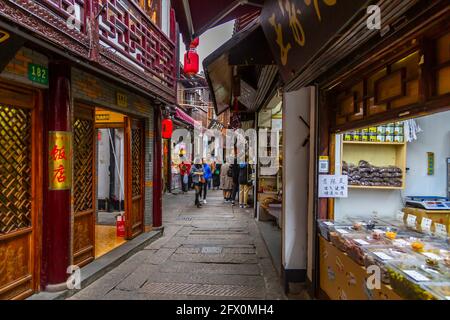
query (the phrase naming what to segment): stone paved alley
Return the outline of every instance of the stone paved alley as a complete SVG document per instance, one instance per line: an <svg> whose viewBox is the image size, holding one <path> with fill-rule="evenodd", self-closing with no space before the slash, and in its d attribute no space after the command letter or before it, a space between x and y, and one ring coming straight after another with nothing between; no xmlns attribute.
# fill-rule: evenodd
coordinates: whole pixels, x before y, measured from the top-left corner
<svg viewBox="0 0 450 320"><path fill-rule="evenodd" d="M69 299L279 299L286 299L280 281L254 219L252 209L241 209L224 203L219 191L210 191L207 204L198 210L193 204L193 191L188 194L166 195L164 199L164 236L133 256L110 272L73 296Z"/></svg>

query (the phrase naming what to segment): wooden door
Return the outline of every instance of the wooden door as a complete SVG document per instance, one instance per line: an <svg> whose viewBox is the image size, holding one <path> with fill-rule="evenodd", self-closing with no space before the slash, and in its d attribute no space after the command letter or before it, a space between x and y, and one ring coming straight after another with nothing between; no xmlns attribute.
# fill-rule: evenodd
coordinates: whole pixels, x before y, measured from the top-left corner
<svg viewBox="0 0 450 320"><path fill-rule="evenodd" d="M95 185L95 117L94 110L88 107L79 104L75 104L73 129L74 149L74 215L73 238L73 263L81 267L95 259L95 210L96 206Z"/></svg>
<svg viewBox="0 0 450 320"><path fill-rule="evenodd" d="M39 273L39 251L40 228L38 216L42 208L42 143L41 98L40 93L5 85L0 83L0 300L7 299L22 299L32 294L37 288Z"/></svg>
<svg viewBox="0 0 450 320"><path fill-rule="evenodd" d="M127 239L131 239L143 232L144 228L144 141L144 129L142 121L140 121L126 117L125 120L125 167L126 180L125 187L126 202L125 209L125 217L127 229Z"/></svg>

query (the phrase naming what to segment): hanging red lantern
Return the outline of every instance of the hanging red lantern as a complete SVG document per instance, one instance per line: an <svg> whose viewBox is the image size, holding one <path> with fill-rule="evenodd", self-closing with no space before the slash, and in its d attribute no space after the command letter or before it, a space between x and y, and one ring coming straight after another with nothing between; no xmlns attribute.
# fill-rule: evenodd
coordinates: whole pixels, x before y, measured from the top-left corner
<svg viewBox="0 0 450 320"><path fill-rule="evenodd" d="M190 48L194 48L198 47L199 43L199 37L195 38L190 44Z"/></svg>
<svg viewBox="0 0 450 320"><path fill-rule="evenodd" d="M185 74L190 75L197 74L199 70L199 57L195 49L191 49L185 53L184 58L184 70Z"/></svg>
<svg viewBox="0 0 450 320"><path fill-rule="evenodd" d="M173 129L173 123L171 119L163 119L162 122L162 138L165 139L170 139L172 135Z"/></svg>

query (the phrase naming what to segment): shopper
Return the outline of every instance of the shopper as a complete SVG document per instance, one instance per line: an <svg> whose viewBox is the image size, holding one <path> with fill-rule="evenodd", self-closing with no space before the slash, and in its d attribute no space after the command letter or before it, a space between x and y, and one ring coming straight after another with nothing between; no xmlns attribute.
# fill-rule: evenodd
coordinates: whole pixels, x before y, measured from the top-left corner
<svg viewBox="0 0 450 320"><path fill-rule="evenodd" d="M235 204L236 195L238 194L239 190L239 173L240 169L237 160L237 158L235 158L232 167L232 176L233 186L231 198L232 205L234 206Z"/></svg>
<svg viewBox="0 0 450 320"><path fill-rule="evenodd" d="M230 165L231 164L225 163L221 166L220 175L220 188L223 190L224 202L228 202L231 201L231 195L233 186L232 173L232 169Z"/></svg>
<svg viewBox="0 0 450 320"><path fill-rule="evenodd" d="M221 169L221 164L219 163L214 162L213 165L213 189L219 190L220 188Z"/></svg>
<svg viewBox="0 0 450 320"><path fill-rule="evenodd" d="M205 181L204 176L204 171L203 166L200 159L195 159L194 164L191 171L192 175L192 178L195 190L195 205L199 208L202 206L200 202L201 193L202 191L202 187L205 183L203 182Z"/></svg>
<svg viewBox="0 0 450 320"><path fill-rule="evenodd" d="M189 177L191 169L191 164L187 163L183 160L179 165L179 169L181 177L182 189L183 193L185 193L188 191Z"/></svg>
<svg viewBox="0 0 450 320"><path fill-rule="evenodd" d="M206 199L208 187L212 178L212 173L210 165L207 163L205 159L203 159L204 181L204 183L202 187L203 193L203 203L205 204L207 203Z"/></svg>
<svg viewBox="0 0 450 320"><path fill-rule="evenodd" d="M248 208L248 196L250 189L252 185L251 172L251 168L249 164L247 163L242 163L244 164L240 164L239 173L239 204L241 208Z"/></svg>

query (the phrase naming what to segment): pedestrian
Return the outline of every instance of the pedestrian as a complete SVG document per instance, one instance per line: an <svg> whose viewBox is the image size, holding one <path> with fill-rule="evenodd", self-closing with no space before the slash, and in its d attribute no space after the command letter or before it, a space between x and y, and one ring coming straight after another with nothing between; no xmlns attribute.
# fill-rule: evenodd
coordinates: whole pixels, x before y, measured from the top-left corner
<svg viewBox="0 0 450 320"><path fill-rule="evenodd" d="M204 173L203 166L200 159L195 159L194 164L194 165L191 170L193 183L194 184L195 194L195 205L199 208L202 206L200 202L200 200L204 178Z"/></svg>
<svg viewBox="0 0 450 320"><path fill-rule="evenodd" d="M213 189L219 190L221 182L220 183L221 173L221 164L219 163L214 162L213 165Z"/></svg>
<svg viewBox="0 0 450 320"><path fill-rule="evenodd" d="M191 169L191 164L186 162L183 160L179 165L179 169L181 177L182 185L182 189L183 193L186 193L188 191L189 177Z"/></svg>
<svg viewBox="0 0 450 320"><path fill-rule="evenodd" d="M243 163L239 165L239 204L241 208L248 208L248 195L251 187L253 183L252 184L251 173L251 168L249 164L247 163Z"/></svg>
<svg viewBox="0 0 450 320"><path fill-rule="evenodd" d="M206 159L203 159L204 181L204 183L202 187L203 193L203 203L205 204L207 203L206 199L208 187L212 178L212 173L210 165L206 162Z"/></svg>
<svg viewBox="0 0 450 320"><path fill-rule="evenodd" d="M232 178L233 186L231 198L232 205L234 206L235 204L236 195L238 194L239 190L239 173L240 169L236 158L235 157L234 162L231 167L232 171Z"/></svg>
<svg viewBox="0 0 450 320"><path fill-rule="evenodd" d="M221 166L220 175L220 188L223 190L224 202L230 202L231 200L231 195L233 186L232 173L232 169L230 165L231 164L225 163Z"/></svg>

